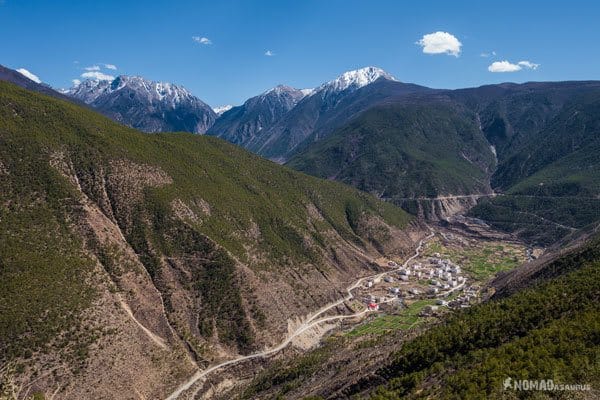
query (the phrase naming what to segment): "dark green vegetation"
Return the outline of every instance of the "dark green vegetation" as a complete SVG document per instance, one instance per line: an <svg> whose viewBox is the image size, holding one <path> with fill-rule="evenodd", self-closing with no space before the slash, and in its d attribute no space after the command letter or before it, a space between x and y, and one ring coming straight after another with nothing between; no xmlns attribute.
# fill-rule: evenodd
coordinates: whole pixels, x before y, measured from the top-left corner
<svg viewBox="0 0 600 400"><path fill-rule="evenodd" d="M522 379L552 379L557 383L586 383L596 385L600 382L600 342L598 336L600 328L600 240L596 239L584 249L558 260L545 269L555 272L546 280L504 299L483 304L449 318L444 325L436 327L403 346L393 357L393 361L378 372L389 381L372 395L373 399L395 399L402 395L408 398L499 398L503 396L502 385L505 378ZM526 392L517 395L524 398L534 394ZM450 375L444 371L454 371Z"/></svg>
<svg viewBox="0 0 600 400"><path fill-rule="evenodd" d="M11 172L7 175L0 172L0 282L0 365L8 359L30 357L33 353L45 350L47 345L55 345L63 349L60 356L72 363L75 359L85 358L85 348L95 333L80 331L79 313L89 305L94 296L93 287L86 283L93 262L83 254L80 241L70 232L64 207L71 201L73 194L69 187L48 168L33 158L27 158L12 151L2 153L2 165ZM34 153L40 149L33 148Z"/></svg>
<svg viewBox="0 0 600 400"><path fill-rule="evenodd" d="M236 263L244 263L256 271L275 274L293 268L317 268L326 272L336 248L350 244L364 248L385 247L390 227L403 227L410 219L402 210L345 186L307 176L262 159L215 138L178 134L147 135L124 127L79 106L37 94L0 81L0 362L15 357L26 357L38 350L50 352L65 348L68 343L85 344L95 336L76 328L95 296L95 278L92 273L95 255L114 279L128 266L119 264L112 249L83 228L86 223L82 205L85 197L118 227L163 296L168 315L186 312L170 299L174 288L168 279L175 279L197 301L199 325L190 328L246 352L253 345L252 319L259 324L264 317L244 295ZM372 218L380 222L376 230L364 222ZM352 209L352 220L348 219L348 209Z"/></svg>
<svg viewBox="0 0 600 400"><path fill-rule="evenodd" d="M417 198L467 194L488 193L491 188L504 195L490 199L483 198L470 214L485 220L500 229L515 233L533 243L547 245L587 225L600 222L600 82L559 82L491 85L478 88L450 91L432 91L415 94L410 93L386 101L384 105L376 104L338 129L320 135L323 139L305 147L288 161L291 167L321 177L341 181L395 202L413 214L432 212L443 215L445 198L437 202L425 202ZM497 155L497 162L493 159L492 146Z"/></svg>
<svg viewBox="0 0 600 400"><path fill-rule="evenodd" d="M600 86L595 81L551 84L531 84L507 89L506 93L495 97L482 109L481 116L484 135L498 148L499 166L492 179L492 185L508 195L484 202L471 211L472 215L485 219L501 229L515 232L528 240L542 244L549 244L571 232L599 222L600 216L600 100Z"/></svg>
<svg viewBox="0 0 600 400"><path fill-rule="evenodd" d="M405 198L428 197L451 193L458 194L479 193L488 190L487 183L489 171L494 167L494 160L488 144L478 131L474 115L457 106L440 103L436 104L408 104L376 107L366 112L349 124L290 160L288 166L324 178L330 178L349 184L387 199L401 203Z"/></svg>

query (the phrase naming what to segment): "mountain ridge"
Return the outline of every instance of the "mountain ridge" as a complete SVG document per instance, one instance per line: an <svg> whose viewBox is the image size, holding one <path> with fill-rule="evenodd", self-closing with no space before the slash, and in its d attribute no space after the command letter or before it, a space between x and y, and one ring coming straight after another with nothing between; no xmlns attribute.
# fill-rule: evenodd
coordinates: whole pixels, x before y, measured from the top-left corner
<svg viewBox="0 0 600 400"><path fill-rule="evenodd" d="M304 98L311 95L311 90L293 88L283 85L279 85L264 92L257 96L250 98L241 105L230 109L222 113L212 126L208 129L207 134L217 136L230 142L245 147L260 134L263 130L274 124L293 108Z"/></svg>
<svg viewBox="0 0 600 400"><path fill-rule="evenodd" d="M101 80L86 80L66 91L67 95L82 101L117 121L145 132L152 133L170 131L183 131L203 134L213 124L217 117L213 109L182 86L166 83L147 80L143 77L120 75L111 81Z"/></svg>

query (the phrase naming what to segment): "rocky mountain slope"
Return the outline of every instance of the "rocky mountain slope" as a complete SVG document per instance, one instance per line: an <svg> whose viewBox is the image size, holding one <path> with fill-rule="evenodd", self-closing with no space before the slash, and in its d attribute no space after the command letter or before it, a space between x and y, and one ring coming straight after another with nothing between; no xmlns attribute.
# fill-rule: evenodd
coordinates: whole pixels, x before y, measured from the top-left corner
<svg viewBox="0 0 600 400"><path fill-rule="evenodd" d="M25 396L37 393L68 399L93 398L163 398L198 367L234 354L245 353L279 342L286 333L288 319L297 318L338 297L348 282L374 268L371 260L383 254L404 254L413 243L406 230L410 218L402 210L342 184L320 180L276 165L218 139L184 133L148 135L120 125L82 107L0 82L0 310L0 388Z"/></svg>
<svg viewBox="0 0 600 400"><path fill-rule="evenodd" d="M84 102L116 121L145 132L163 132L182 131L203 134L211 127L217 117L212 108L193 95L183 87L169 83L155 82L139 77L125 76L121 75L112 81L102 80L86 80L66 91L66 95Z"/></svg>
<svg viewBox="0 0 600 400"><path fill-rule="evenodd" d="M313 94L302 101L257 140L251 143L247 148L266 157L279 161L285 161L292 155L316 141L320 140L364 111L387 100L409 93L417 92L428 89L416 85L401 83L384 71L375 67L368 67L359 70L347 72L334 80L326 83L317 88Z"/></svg>
<svg viewBox="0 0 600 400"><path fill-rule="evenodd" d="M310 91L292 88L282 85L280 85L246 101L243 105L231 108L222 113L214 124L207 132L210 135L217 136L232 143L245 147L257 137L263 130L267 130L278 121L301 101Z"/></svg>

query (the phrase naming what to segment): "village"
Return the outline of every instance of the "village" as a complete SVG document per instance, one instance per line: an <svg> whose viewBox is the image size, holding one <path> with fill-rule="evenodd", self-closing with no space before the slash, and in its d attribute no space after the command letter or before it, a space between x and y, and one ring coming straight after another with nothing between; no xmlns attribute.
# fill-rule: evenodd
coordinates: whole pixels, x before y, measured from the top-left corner
<svg viewBox="0 0 600 400"><path fill-rule="evenodd" d="M467 308L478 298L480 288L476 285L468 285L466 276L460 266L447 259L442 258L438 252L431 257L421 260L415 260L400 266L394 261L388 261L384 267L391 269L365 282L358 289L357 296L367 307L371 311L397 312L407 307L414 301L427 299L435 300L435 304L428 305L421 310L420 316L434 316L441 312L443 308Z"/></svg>

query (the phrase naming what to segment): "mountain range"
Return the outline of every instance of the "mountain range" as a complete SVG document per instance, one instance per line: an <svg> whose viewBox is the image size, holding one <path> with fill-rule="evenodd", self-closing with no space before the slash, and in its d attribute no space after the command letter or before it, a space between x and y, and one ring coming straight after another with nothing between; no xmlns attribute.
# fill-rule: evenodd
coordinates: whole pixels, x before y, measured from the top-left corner
<svg viewBox="0 0 600 400"><path fill-rule="evenodd" d="M174 131L178 130L217 136L265 157L312 175L345 183L401 206L412 214L435 220L462 211L535 243L548 244L598 220L600 186L596 158L598 144L596 107L600 90L600 83L593 81L513 84L509 83L456 90L440 90L401 82L380 68L368 67L346 73L313 89L297 89L280 85L246 101L243 105L220 110L219 115L181 86L147 81L141 78L121 76L112 81L84 81L64 93L118 121L147 132Z"/></svg>
<svg viewBox="0 0 600 400"><path fill-rule="evenodd" d="M123 75L111 81L85 81L62 94L7 68L0 68L0 398L166 398L210 366L227 364L199 396L247 399L368 398L375 400L405 398L505 398L501 385L508 373L598 385L598 346L600 283L600 81L503 84L456 90L438 90L400 82L380 69L370 67L350 72L309 91L279 86L219 114L181 87ZM482 300L430 320L409 314L404 328L388 328L406 307L443 300L429 297L392 303L389 314L368 314L361 297L348 298L348 283L368 288L367 276L381 276L410 255L433 261L450 241L466 246L448 256L471 261L471 268L486 269L488 256L501 264L517 264L520 258L497 248L519 243L523 260L541 247L547 248L540 258L497 274L481 288ZM323 339L319 347L308 338L292 337L291 332L304 332L311 322L317 339L335 324L354 324L357 316L378 333L357 338L345 327ZM485 244L480 253L467 246L479 240ZM171 127L203 135L181 132L159 133ZM273 360L262 357L272 349L278 356ZM501 235L487 224L510 233ZM241 356L246 364L230 363ZM462 212L473 218L451 217Z"/></svg>

